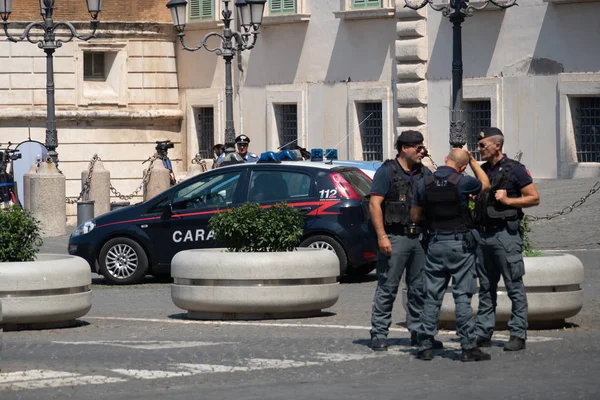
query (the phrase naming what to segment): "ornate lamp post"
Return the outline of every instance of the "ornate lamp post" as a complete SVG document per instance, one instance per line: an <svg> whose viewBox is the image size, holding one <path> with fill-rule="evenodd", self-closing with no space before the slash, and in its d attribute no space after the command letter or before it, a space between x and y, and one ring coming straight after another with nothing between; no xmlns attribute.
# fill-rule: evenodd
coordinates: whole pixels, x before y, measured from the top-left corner
<svg viewBox="0 0 600 400"><path fill-rule="evenodd" d="M230 0L223 0L222 20L224 24L224 29L223 33L212 32L205 35L197 47L191 48L184 43L184 31L187 13L186 8L187 0L170 0L167 5L170 11L183 48L188 51L195 51L203 48L208 51L223 56L225 63L225 70L226 118L225 143L234 143L235 131L233 117L232 59L238 53L251 49L255 46L263 16L266 0L236 0L235 5L238 12L238 19L242 28L242 33L231 29L232 12L229 8ZM207 40L212 37L218 37L221 41L221 47L212 48L207 45Z"/></svg>
<svg viewBox="0 0 600 400"><path fill-rule="evenodd" d="M40 12L43 22L32 22L26 26L22 35L17 37L8 34L8 18L12 10L12 0L0 0L0 15L7 40L14 42L26 40L44 50L47 56L47 67L46 71L47 83L46 91L47 97L47 113L45 145L48 150L48 155L57 166L58 164L58 155L56 151L58 144L55 115L55 91L53 65L53 53L65 43L69 42L75 38L86 41L94 37L98 23L97 17L102 7L102 0L86 0L88 11L92 18L91 22L92 32L86 36L81 36L70 22L53 22L54 0L40 0ZM60 28L66 28L68 34L66 39L56 39L56 30ZM33 29L43 32L43 39L37 39Z"/></svg>
<svg viewBox="0 0 600 400"><path fill-rule="evenodd" d="M452 73L452 97L450 127L450 137L449 142L452 147L463 147L467 142L466 124L464 117L462 90L463 67L462 58L462 39L461 26L466 17L473 16L475 10L480 10L485 8L491 3L496 6L504 9L517 5L517 0L508 0L504 1L490 0L477 1L476 6L470 5L468 0L449 0L449 3L443 3L437 4L432 0L424 0L420 3L410 0L405 0L405 7L415 10L422 8L429 4L434 11L441 11L444 17L448 17L453 26L453 50Z"/></svg>

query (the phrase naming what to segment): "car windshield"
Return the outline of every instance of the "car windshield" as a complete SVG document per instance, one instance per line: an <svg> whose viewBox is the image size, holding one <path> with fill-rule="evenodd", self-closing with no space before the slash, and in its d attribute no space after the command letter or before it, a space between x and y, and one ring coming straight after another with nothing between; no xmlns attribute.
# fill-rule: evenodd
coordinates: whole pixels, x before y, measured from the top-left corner
<svg viewBox="0 0 600 400"><path fill-rule="evenodd" d="M371 190L371 185L372 181L363 173L356 169L344 169L339 171L343 178L350 183L350 184L361 197L363 197L369 194Z"/></svg>

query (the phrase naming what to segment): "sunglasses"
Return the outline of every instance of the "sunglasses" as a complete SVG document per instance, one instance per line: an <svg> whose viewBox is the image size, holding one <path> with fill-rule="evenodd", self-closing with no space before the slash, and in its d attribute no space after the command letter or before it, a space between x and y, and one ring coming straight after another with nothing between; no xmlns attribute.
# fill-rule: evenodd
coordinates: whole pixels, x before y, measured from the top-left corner
<svg viewBox="0 0 600 400"><path fill-rule="evenodd" d="M422 145L419 145L415 146L408 146L413 148L418 152L427 151L426 147Z"/></svg>
<svg viewBox="0 0 600 400"><path fill-rule="evenodd" d="M486 144L482 143L478 143L477 146L480 149L484 149L491 145L495 144L494 143L490 143Z"/></svg>
<svg viewBox="0 0 600 400"><path fill-rule="evenodd" d="M248 144L246 143L237 143L237 146L240 147L248 147Z"/></svg>

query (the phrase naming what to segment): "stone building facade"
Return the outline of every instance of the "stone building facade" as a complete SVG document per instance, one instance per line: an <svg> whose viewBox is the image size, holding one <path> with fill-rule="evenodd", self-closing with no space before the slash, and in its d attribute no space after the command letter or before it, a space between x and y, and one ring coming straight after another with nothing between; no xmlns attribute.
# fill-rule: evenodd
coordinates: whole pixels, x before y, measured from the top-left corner
<svg viewBox="0 0 600 400"><path fill-rule="evenodd" d="M563 178L600 176L600 54L596 49L600 40L600 2L567 0L519 0L519 6L501 10L490 4L485 10L478 11L463 23L464 98L466 102L467 121L471 131L470 145L474 148L475 136L483 126L498 126L504 131L506 138L505 150L511 156L523 151L522 160L535 178ZM448 126L451 95L452 25L441 13L428 8L415 11L404 8L405 0L396 0L397 29L396 52L398 128L415 127L425 132L435 160L441 162L448 149Z"/></svg>

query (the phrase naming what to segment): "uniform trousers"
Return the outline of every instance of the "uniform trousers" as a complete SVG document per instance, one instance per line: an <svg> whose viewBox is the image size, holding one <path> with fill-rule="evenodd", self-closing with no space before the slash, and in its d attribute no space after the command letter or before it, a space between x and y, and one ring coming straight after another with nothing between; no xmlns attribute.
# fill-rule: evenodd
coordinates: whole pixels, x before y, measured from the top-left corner
<svg viewBox="0 0 600 400"><path fill-rule="evenodd" d="M425 259L425 253L418 237L409 237L405 235L388 234L392 247L391 257L378 251L377 262L377 269L378 283L373 302L371 324L371 338L387 338L391 321L393 305L397 295L402 275L406 269L407 301L406 326L411 333L417 333L420 325L420 316L423 306L423 270Z"/></svg>
<svg viewBox="0 0 600 400"><path fill-rule="evenodd" d="M433 338L438 332L440 308L449 283L452 278L452 292L455 304L456 324L456 331L463 349L471 349L476 347L475 322L471 305L472 296L476 292L475 267L475 241L471 233L459 233L457 241L455 234L445 234L431 235L429 239L424 276L425 288L424 306L421 318L422 328L419 332L419 350L431 349L433 345Z"/></svg>
<svg viewBox="0 0 600 400"><path fill-rule="evenodd" d="M511 314L508 324L510 335L526 340L527 336L527 311L528 307L526 293L522 277L525 273L522 252L522 239L518 225L518 221L510 221L514 225L494 232L479 232L477 255L479 260L477 267L477 273L479 280L479 306L476 321L476 335L489 340L492 336L495 324L497 300L497 289L500 276L503 278L508 296L512 303Z"/></svg>

